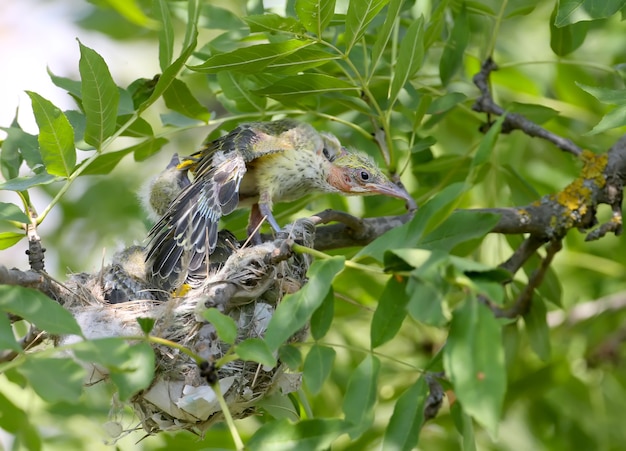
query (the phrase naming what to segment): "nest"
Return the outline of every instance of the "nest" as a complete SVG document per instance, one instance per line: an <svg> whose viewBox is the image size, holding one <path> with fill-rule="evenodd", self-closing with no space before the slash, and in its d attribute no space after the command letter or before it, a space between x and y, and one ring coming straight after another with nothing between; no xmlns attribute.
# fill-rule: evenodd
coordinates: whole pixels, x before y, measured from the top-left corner
<svg viewBox="0 0 626 451"><path fill-rule="evenodd" d="M310 261L308 256L292 254L289 244L295 241L312 247L315 229L311 221L301 220L288 227L273 241L250 247L232 250L219 269L211 272L198 284L182 296L158 293L145 278L144 249L138 246L130 247L115 255L111 264L95 274L73 274L66 285L73 294L65 306L76 318L87 338L136 336L143 334L136 319L150 317L156 321L151 334L183 345L209 362L215 362L228 351L229 345L219 340L215 328L203 319L202 311L213 306L234 319L238 327L238 341L254 337L263 337L277 305L285 294L297 291L303 284ZM144 429L151 434L159 431L184 429L199 433L224 418L214 393L195 361L178 350L155 344L156 365L154 379L150 387L133 397L130 402ZM256 413L258 401L277 393L285 394L298 390L302 374L289 372L281 362L270 368L251 362L235 360L217 369L216 374L230 412L234 418L243 418ZM106 370L95 368L92 381L106 379ZM301 330L290 340L301 341L306 337L306 330ZM63 337L62 342L67 344L78 337Z"/></svg>

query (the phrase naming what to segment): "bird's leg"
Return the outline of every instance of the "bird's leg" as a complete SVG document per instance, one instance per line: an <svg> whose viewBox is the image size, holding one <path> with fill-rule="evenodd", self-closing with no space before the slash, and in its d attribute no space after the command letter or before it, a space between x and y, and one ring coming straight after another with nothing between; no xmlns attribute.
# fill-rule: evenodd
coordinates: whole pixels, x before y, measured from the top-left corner
<svg viewBox="0 0 626 451"><path fill-rule="evenodd" d="M268 204L264 203L256 203L252 205L249 223L247 230L247 232L251 242L256 245L262 242L259 230L263 220L267 220L272 227L278 233L281 229L272 214Z"/></svg>

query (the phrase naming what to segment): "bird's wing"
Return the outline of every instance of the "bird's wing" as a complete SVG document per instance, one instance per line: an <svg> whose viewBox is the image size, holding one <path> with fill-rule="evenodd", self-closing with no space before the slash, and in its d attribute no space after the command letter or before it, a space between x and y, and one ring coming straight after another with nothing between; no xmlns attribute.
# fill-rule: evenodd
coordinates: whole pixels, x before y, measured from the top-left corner
<svg viewBox="0 0 626 451"><path fill-rule="evenodd" d="M204 262L204 257L214 250L217 242L218 224L221 217L232 212L238 205L240 184L246 172L246 164L265 155L286 151L294 147L293 135L289 132L298 124L290 120L270 122L255 122L241 125L228 134L206 145L203 149L188 157L180 166L194 173L194 181L181 192L158 223L153 227L149 235L150 241L147 260L151 262L152 275L171 281L174 286L186 274L198 270Z"/></svg>
<svg viewBox="0 0 626 451"><path fill-rule="evenodd" d="M204 158L199 161L194 182L185 188L172 203L165 214L150 232L150 242L147 258L151 263L153 276L172 281L173 286L186 272L195 271L203 264L204 256L209 255L215 248L217 240L218 224L221 217L233 211L237 207L239 186L246 171L245 161L239 153L225 150L213 151L211 160L215 163L209 165Z"/></svg>

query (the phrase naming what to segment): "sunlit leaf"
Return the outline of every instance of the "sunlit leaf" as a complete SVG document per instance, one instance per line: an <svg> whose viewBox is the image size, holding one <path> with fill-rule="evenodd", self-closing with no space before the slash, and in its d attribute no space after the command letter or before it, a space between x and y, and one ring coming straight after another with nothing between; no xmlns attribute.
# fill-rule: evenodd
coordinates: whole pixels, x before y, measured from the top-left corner
<svg viewBox="0 0 626 451"><path fill-rule="evenodd" d="M334 13L335 5L335 0L295 0L295 10L301 22L308 31L315 34L320 37L332 18Z"/></svg>
<svg viewBox="0 0 626 451"><path fill-rule="evenodd" d="M346 432L347 426L343 420L337 419L311 419L293 423L284 419L276 421L268 422L255 432L246 445L248 449L265 449L275 451L288 451L292 450L305 451L317 451L329 449L332 443L341 435Z"/></svg>
<svg viewBox="0 0 626 451"><path fill-rule="evenodd" d="M28 358L20 365L19 370L22 375L24 375L35 391L41 398L47 402L52 403L64 401L64 402L75 403L78 401L83 389L83 384L86 373L85 369L70 358L51 358L38 357L34 358Z"/></svg>
<svg viewBox="0 0 626 451"><path fill-rule="evenodd" d="M394 29L394 27L399 20L398 16L400 9L404 2L404 0L390 0L384 24L383 25L376 35L376 40L372 48L372 54L370 68L370 72L373 74L388 44L391 34Z"/></svg>
<svg viewBox="0 0 626 451"><path fill-rule="evenodd" d="M624 4L623 0L606 0L602 1L594 0L560 0L557 4L557 12L554 22L557 27L563 27L570 24L574 24L581 21L590 21L600 19L607 18L615 14L623 8Z"/></svg>
<svg viewBox="0 0 626 451"><path fill-rule="evenodd" d="M189 67L192 70L203 73L215 73L226 70L241 71L252 73L262 70L268 65L279 58L284 57L311 43L294 39L288 41L265 44L260 44L237 49L231 52L214 55L201 64Z"/></svg>
<svg viewBox="0 0 626 451"><path fill-rule="evenodd" d="M159 61L161 70L165 70L170 65L173 58L174 34L169 8L166 0L153 0L152 5L153 13L160 25L158 34L159 46Z"/></svg>
<svg viewBox="0 0 626 451"><path fill-rule="evenodd" d="M330 289L332 281L337 273L342 270L345 262L345 256L335 256L328 259L316 260L310 267L307 273L308 281L300 290L295 293L287 295L278 306L267 328L265 339L271 349L275 350L292 335L304 326L316 309L321 305Z"/></svg>
<svg viewBox="0 0 626 451"><path fill-rule="evenodd" d="M392 74L392 78L389 99L390 97L390 104L394 104L400 91L408 81L412 78L422 65L422 61L424 57L423 37L424 29L423 31L424 21L422 16L414 21L408 29L400 45L398 59L394 70Z"/></svg>
<svg viewBox="0 0 626 451"><path fill-rule="evenodd" d="M626 105L620 105L605 115L598 124L595 125L592 130L586 133L586 135L595 135L611 129L621 127L626 125Z"/></svg>
<svg viewBox="0 0 626 451"><path fill-rule="evenodd" d="M256 15L250 15L242 18L248 25L252 33L265 31L272 32L287 32L297 34L304 34L306 30L302 24L293 17L283 17L276 14L266 13L268 14Z"/></svg>
<svg viewBox="0 0 626 451"><path fill-rule="evenodd" d="M346 29L345 33L346 53L349 53L352 48L362 37L366 31L369 24L380 11L390 0L361 0L359 1L350 1L346 16Z"/></svg>
<svg viewBox="0 0 626 451"><path fill-rule="evenodd" d="M93 50L79 43L81 56L79 66L82 83L81 91L82 97L82 103L87 120L84 140L88 143L99 149L106 138L110 137L115 132L117 114L120 95L106 63L102 57Z"/></svg>
<svg viewBox="0 0 626 451"><path fill-rule="evenodd" d="M38 140L42 158L48 174L66 177L70 175L74 168L76 163L76 151L74 145L74 132L67 118L60 109L38 94L27 90L27 93L31 99L36 122L39 128Z"/></svg>
<svg viewBox="0 0 626 451"><path fill-rule="evenodd" d="M39 330L46 331L51 334L82 334L80 328L71 314L60 305L39 291L34 289L11 285L0 285L0 309L6 312L16 315L37 326Z"/></svg>
<svg viewBox="0 0 626 451"><path fill-rule="evenodd" d="M127 20L137 25L154 29L158 27L158 23L146 16L141 9L135 0L103 0Z"/></svg>
<svg viewBox="0 0 626 451"><path fill-rule="evenodd" d="M286 77L268 87L255 91L255 94L266 95L273 97L301 96L310 95L319 95L334 92L341 92L355 94L358 92L358 88L349 82L338 78L323 74L305 73L304 74Z"/></svg>

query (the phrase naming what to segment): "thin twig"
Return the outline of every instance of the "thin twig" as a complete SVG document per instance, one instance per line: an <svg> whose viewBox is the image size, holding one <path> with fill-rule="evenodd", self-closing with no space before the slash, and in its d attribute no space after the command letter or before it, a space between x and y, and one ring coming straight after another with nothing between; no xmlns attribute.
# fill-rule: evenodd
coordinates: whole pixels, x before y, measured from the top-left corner
<svg viewBox="0 0 626 451"><path fill-rule="evenodd" d="M505 110L494 102L489 87L489 79L492 72L498 69L493 59L487 58L482 65L480 70L473 78L474 83L478 88L481 94L472 107L476 111L499 116L507 114L503 124L503 130L508 131L517 129L522 131L529 136L542 138L552 143L562 150L577 156L582 155L582 149L570 140L557 135L549 131L519 114L506 112Z"/></svg>

